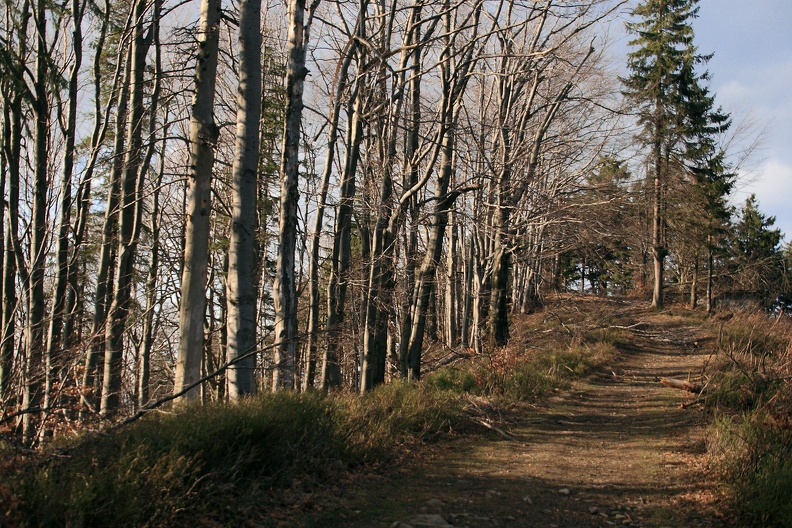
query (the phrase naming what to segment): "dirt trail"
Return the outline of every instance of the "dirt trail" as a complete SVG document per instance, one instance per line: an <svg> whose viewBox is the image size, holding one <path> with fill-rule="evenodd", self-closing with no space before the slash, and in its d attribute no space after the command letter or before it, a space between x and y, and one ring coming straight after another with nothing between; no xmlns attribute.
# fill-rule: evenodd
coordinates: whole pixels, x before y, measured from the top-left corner
<svg viewBox="0 0 792 528"><path fill-rule="evenodd" d="M628 329L633 337L610 367L601 370L523 412L504 426L513 439L491 433L471 439L463 436L442 446L429 462L409 467L394 475L368 477L342 492L340 500L344 506L335 526L355 527L466 526L470 528L506 526L533 527L718 527L718 521L696 504L706 486L696 465L705 447L703 417L697 407L681 409L680 404L691 399L684 392L660 386L658 379L663 376L682 378L699 373L708 353L707 347L698 348L695 343L707 339L698 329L684 326L676 318L647 315L651 320Z"/></svg>

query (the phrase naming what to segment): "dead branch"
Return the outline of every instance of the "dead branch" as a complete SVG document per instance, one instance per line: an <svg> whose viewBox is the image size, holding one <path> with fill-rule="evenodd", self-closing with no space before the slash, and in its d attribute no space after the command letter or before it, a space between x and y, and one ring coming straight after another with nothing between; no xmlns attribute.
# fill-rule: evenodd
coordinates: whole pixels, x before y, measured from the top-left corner
<svg viewBox="0 0 792 528"><path fill-rule="evenodd" d="M691 393L698 394L702 392L703 386L695 384L689 381L676 379L672 378L661 378L660 383L665 386L673 388L687 391Z"/></svg>

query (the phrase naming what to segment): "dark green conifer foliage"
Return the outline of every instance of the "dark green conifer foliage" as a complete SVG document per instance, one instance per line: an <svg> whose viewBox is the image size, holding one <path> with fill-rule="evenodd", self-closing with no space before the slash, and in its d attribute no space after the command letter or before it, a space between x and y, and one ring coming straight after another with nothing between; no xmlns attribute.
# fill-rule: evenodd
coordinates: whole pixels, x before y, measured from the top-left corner
<svg viewBox="0 0 792 528"><path fill-rule="evenodd" d="M687 174L688 156L694 154L697 139L728 125L728 118L718 112L712 112L713 99L703 84L708 78L708 73L698 74L695 67L706 64L712 55L701 55L693 44L694 32L691 23L698 13L697 0L646 0L637 6L633 13L639 21L627 24L628 31L636 36L629 44L636 49L628 55L629 76L623 79L625 94L634 104L641 129L639 140L647 150L648 166L647 180L653 180L652 215L652 251L654 266L653 306L660 307L663 303L663 277L666 257L669 253L667 238L666 195L671 180L684 180Z"/></svg>

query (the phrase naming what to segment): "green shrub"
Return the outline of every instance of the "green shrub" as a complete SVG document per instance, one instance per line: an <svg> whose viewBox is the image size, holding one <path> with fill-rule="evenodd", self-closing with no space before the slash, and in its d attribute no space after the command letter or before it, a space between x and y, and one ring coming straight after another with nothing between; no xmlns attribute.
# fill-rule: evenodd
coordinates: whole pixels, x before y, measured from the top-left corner
<svg viewBox="0 0 792 528"><path fill-rule="evenodd" d="M394 447L407 442L414 442L434 439L455 426L459 422L462 410L462 403L457 394L447 391L434 390L429 384L411 384L405 381L397 381L389 384L380 386L370 393L358 398L343 398L342 428L346 440L345 444L352 447L354 451L354 460L370 462L385 461L399 454L394 452Z"/></svg>
<svg viewBox="0 0 792 528"><path fill-rule="evenodd" d="M731 419L721 416L714 422L711 451L722 478L729 488L734 507L741 516L746 526L775 528L792 528L792 430L780 427L773 417L764 412L744 413Z"/></svg>
<svg viewBox="0 0 792 528"><path fill-rule="evenodd" d="M23 499L21 510L24 526L183 526L200 517L226 525L239 525L240 508L260 508L273 487L285 487L295 478L326 481L350 465L382 463L400 455L398 445L434 439L455 426L463 408L457 395L416 384L392 383L364 396L284 393L270 394L233 404L181 407L176 414L149 415L136 423L109 433L73 442L66 456L50 456L40 465L14 476L12 494Z"/></svg>
<svg viewBox="0 0 792 528"><path fill-rule="evenodd" d="M443 368L427 376L424 381L425 385L430 388L441 391L448 391L459 394L470 393L476 393L479 387L476 380L476 376L470 371L457 368Z"/></svg>
<svg viewBox="0 0 792 528"><path fill-rule="evenodd" d="M475 372L479 393L500 396L512 401L532 401L544 394L555 389L566 387L572 379L583 376L612 359L616 353L616 347L610 342L596 342L591 344L572 345L563 350L553 352L537 350L519 352L507 347L491 354L486 361L480 361Z"/></svg>

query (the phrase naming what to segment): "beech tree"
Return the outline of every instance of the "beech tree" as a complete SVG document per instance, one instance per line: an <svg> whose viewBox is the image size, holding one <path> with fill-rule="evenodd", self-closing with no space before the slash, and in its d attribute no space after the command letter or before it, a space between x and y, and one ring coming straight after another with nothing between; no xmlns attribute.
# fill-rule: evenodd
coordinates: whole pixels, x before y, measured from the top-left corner
<svg viewBox="0 0 792 528"><path fill-rule="evenodd" d="M227 313L228 323L228 359L235 362L228 372L228 397L233 399L256 393L255 369L256 365L256 304L255 269L257 261L256 235L257 229L256 214L257 176L259 157L259 122L261 114L262 75L261 70L261 31L260 27L261 7L260 0L244 0L240 3L239 34L240 63L239 68L239 86L237 100L236 140L232 172L233 202L232 226L229 253Z"/></svg>
<svg viewBox="0 0 792 528"><path fill-rule="evenodd" d="M199 379L203 349L207 269L209 261L209 238L211 203L211 187L214 156L219 129L214 119L214 105L219 49L221 10L221 0L203 0L201 4L201 15L198 39L198 57L196 65L195 86L190 123L190 178L187 203L187 221L184 251L184 264L181 281L181 293L179 327L180 335L174 392L178 393ZM196 387L185 395L191 400L197 398L201 391Z"/></svg>

